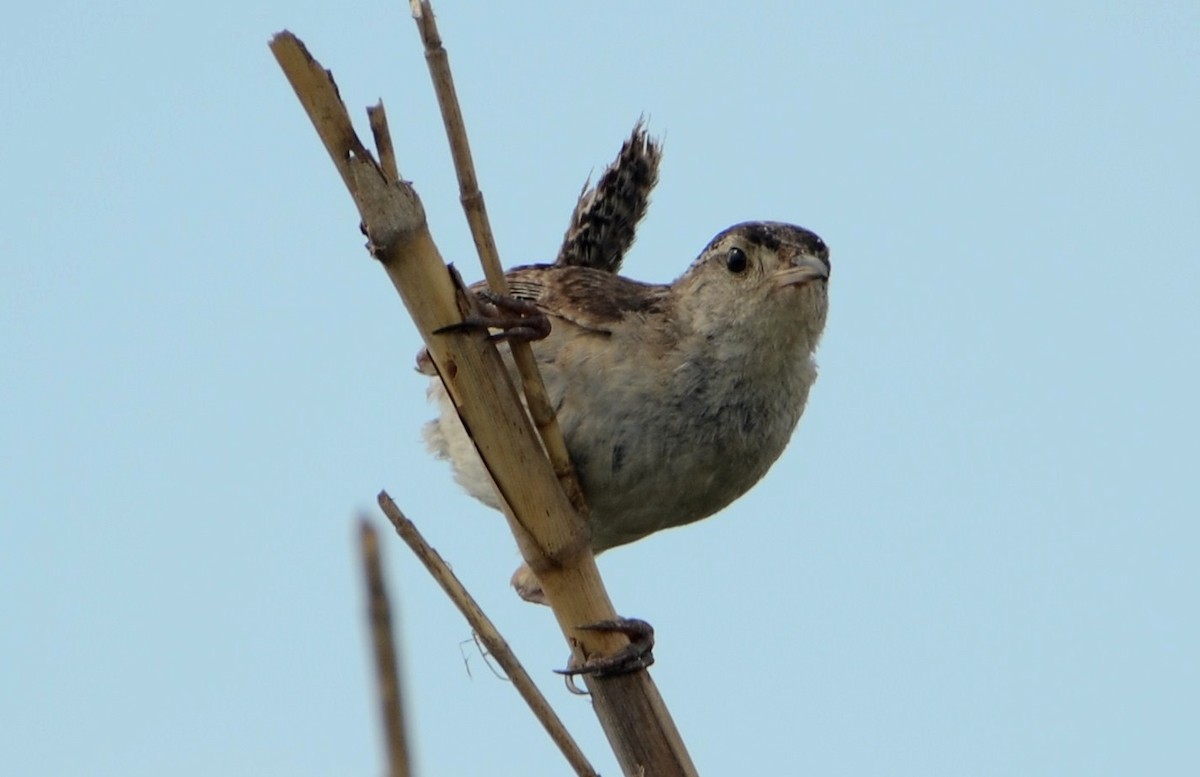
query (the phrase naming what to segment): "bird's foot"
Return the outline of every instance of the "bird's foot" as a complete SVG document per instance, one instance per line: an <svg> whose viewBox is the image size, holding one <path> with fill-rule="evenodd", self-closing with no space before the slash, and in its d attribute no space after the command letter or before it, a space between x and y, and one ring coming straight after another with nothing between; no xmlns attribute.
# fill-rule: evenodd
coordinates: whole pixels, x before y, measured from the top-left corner
<svg viewBox="0 0 1200 777"><path fill-rule="evenodd" d="M596 677L609 677L632 673L646 669L654 663L652 651L654 644L654 628L644 620L629 618L618 618L578 627L586 630L622 633L630 639L630 643L612 655L606 656L592 656L581 662L573 661L567 669L554 671L569 678L581 675L590 675Z"/></svg>
<svg viewBox="0 0 1200 777"><path fill-rule="evenodd" d="M467 331L482 328L500 330L489 334L489 340L494 342L507 340L530 341L543 339L550 334L551 324L546 314L531 301L507 295L497 294L488 290L482 290L472 296L472 309L462 322L437 329L436 334Z"/></svg>
<svg viewBox="0 0 1200 777"><path fill-rule="evenodd" d="M540 582L535 574L527 564L522 564L514 573L511 578L510 583L522 600L527 602L544 605L549 605Z"/></svg>

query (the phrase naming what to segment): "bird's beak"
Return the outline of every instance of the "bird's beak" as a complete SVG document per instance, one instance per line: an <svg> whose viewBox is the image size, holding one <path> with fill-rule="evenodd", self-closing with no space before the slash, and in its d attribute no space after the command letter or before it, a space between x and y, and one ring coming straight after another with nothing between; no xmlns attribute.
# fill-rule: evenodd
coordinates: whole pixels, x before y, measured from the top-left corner
<svg viewBox="0 0 1200 777"><path fill-rule="evenodd" d="M774 276L778 287L800 286L814 280L827 280L829 276L829 267L823 260L811 254L803 253L794 258L790 266L776 272Z"/></svg>

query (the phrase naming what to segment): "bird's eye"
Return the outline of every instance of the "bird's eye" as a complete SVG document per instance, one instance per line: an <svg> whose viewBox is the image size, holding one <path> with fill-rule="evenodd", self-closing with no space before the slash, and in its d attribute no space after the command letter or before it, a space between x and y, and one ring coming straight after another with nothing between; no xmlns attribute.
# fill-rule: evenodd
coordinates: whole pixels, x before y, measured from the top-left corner
<svg viewBox="0 0 1200 777"><path fill-rule="evenodd" d="M748 259L744 251L740 248L734 247L729 250L727 254L726 261L727 268L731 273L739 274L744 273L748 266Z"/></svg>

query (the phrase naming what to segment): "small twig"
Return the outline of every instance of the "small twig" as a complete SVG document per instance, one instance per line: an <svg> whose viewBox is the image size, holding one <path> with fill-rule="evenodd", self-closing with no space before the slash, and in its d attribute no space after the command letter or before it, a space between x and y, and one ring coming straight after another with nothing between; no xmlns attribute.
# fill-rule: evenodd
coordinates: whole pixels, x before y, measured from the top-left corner
<svg viewBox="0 0 1200 777"><path fill-rule="evenodd" d="M578 775L596 777L596 773L570 734L514 654L506 641L435 549L429 545L410 520L406 518L387 492L383 490L378 497L378 503L401 537L440 585L467 620L474 632L506 674Z"/></svg>
<svg viewBox="0 0 1200 777"><path fill-rule="evenodd" d="M412 12L424 45L426 59L442 115L460 188L460 199L490 288L495 293L508 294L508 287L488 219L483 195L479 188L461 109L457 98L447 53L442 43L429 0L411 0ZM557 478L571 503L581 515L586 516L587 508L555 414L528 342L510 341L509 345L519 374L531 418L542 440Z"/></svg>
<svg viewBox="0 0 1200 777"><path fill-rule="evenodd" d="M512 681L498 668L491 661L491 653L482 642L477 632L472 629L472 636L471 640L477 649L484 664L497 679L507 682Z"/></svg>
<svg viewBox="0 0 1200 777"><path fill-rule="evenodd" d="M367 112L371 129L382 170L390 182L396 182L400 180L399 172L393 144L388 125L386 112L383 104L380 100L373 106L367 107Z"/></svg>
<svg viewBox="0 0 1200 777"><path fill-rule="evenodd" d="M469 663L469 656L464 647L469 643L474 646L484 664L496 679L506 682L511 682L490 660L490 654L487 648L482 642L478 634L473 630L470 638L460 641L459 646L465 669L468 677L473 677Z"/></svg>
<svg viewBox="0 0 1200 777"><path fill-rule="evenodd" d="M388 774L392 777L407 777L411 773L407 744L399 675L391 621L390 606L382 572L378 536L372 525L365 518L360 520L360 549L365 577L368 602L368 616L371 629L380 704L389 764Z"/></svg>

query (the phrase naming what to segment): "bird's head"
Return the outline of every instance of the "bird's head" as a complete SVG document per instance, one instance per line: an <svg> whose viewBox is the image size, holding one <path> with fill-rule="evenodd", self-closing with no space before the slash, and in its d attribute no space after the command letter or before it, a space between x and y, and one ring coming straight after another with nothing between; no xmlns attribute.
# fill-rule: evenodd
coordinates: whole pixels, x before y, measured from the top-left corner
<svg viewBox="0 0 1200 777"><path fill-rule="evenodd" d="M729 228L716 235L684 275L673 284L682 323L720 347L735 348L765 341L783 350L795 346L815 349L825 325L828 305L827 289L830 272L829 249L818 235L801 227L779 222L746 222Z"/></svg>

